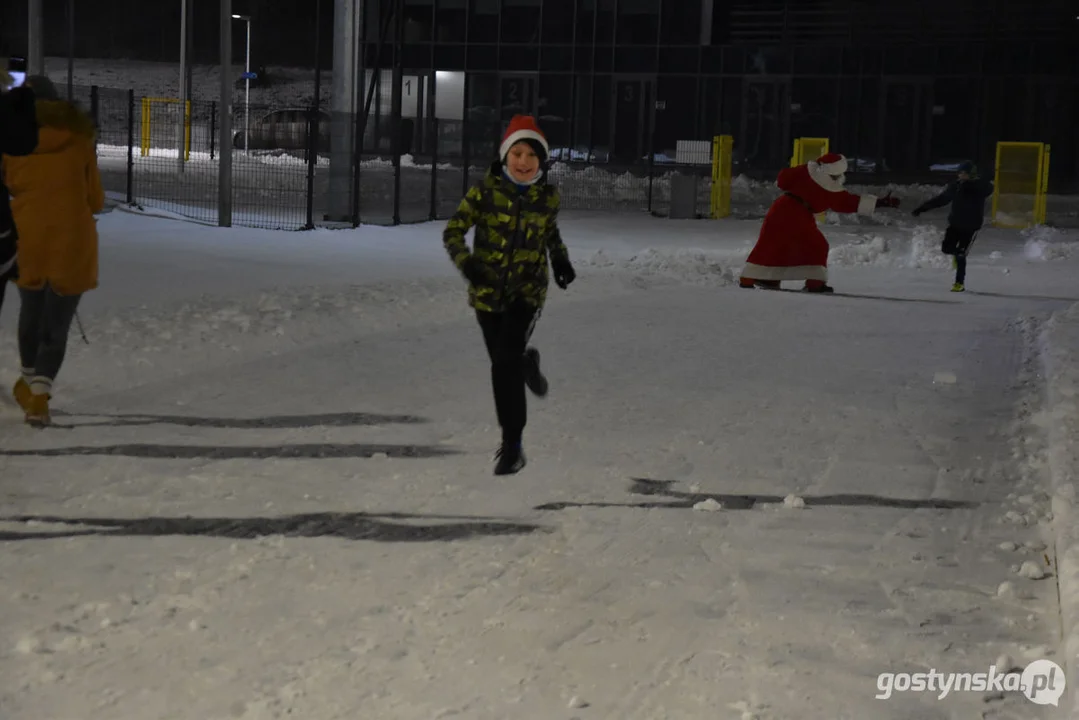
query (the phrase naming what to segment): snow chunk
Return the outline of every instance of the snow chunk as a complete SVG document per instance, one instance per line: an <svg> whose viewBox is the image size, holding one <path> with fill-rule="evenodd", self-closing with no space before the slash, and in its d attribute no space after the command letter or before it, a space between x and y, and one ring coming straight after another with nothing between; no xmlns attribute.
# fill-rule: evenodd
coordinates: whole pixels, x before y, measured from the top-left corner
<svg viewBox="0 0 1079 720"><path fill-rule="evenodd" d="M723 505L712 497L694 504L693 509L703 511L716 512L723 509Z"/></svg>
<svg viewBox="0 0 1079 720"><path fill-rule="evenodd" d="M1023 562L1018 572L1021 576L1029 579L1038 580L1045 578L1048 574L1042 565L1034 561L1028 560Z"/></svg>
<svg viewBox="0 0 1079 720"><path fill-rule="evenodd" d="M783 503L785 507L793 509L803 509L806 507L806 503L803 498L793 494L790 494L784 498Z"/></svg>

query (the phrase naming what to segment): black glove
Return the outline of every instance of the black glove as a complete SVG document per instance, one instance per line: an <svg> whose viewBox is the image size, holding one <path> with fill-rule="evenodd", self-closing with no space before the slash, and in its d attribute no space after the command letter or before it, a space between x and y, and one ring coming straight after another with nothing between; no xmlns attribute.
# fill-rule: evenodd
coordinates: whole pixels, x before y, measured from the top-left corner
<svg viewBox="0 0 1079 720"><path fill-rule="evenodd" d="M481 286L485 284L492 284L494 279L493 273L485 264L473 255L470 255L461 265L461 271L465 278L474 286Z"/></svg>
<svg viewBox="0 0 1079 720"><path fill-rule="evenodd" d="M915 208L911 213L913 217L918 217L924 211L920 208Z"/></svg>
<svg viewBox="0 0 1079 720"><path fill-rule="evenodd" d="M899 198L893 198L890 191L886 196L877 199L876 204L876 208L898 208L900 204Z"/></svg>
<svg viewBox="0 0 1079 720"><path fill-rule="evenodd" d="M568 259L552 258L552 267L554 278L556 283L561 289L565 290L576 278L576 273Z"/></svg>

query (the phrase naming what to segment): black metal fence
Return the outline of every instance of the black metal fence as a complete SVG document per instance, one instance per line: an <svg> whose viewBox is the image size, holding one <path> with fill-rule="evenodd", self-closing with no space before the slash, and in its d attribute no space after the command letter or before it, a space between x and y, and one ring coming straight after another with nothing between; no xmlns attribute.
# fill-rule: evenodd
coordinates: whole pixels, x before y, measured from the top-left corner
<svg viewBox="0 0 1079 720"><path fill-rule="evenodd" d="M469 186L479 180L495 158L505 122L469 111L462 120L394 118L379 115L343 116L313 107L286 108L236 103L232 119L232 224L277 229L414 223L449 218ZM221 106L215 101L193 100L185 112L176 99L139 97L132 91L76 86L76 101L92 114L98 126L98 158L104 187L113 199L212 224L218 223ZM711 208L711 139L701 138L687 153L658 148L647 128L638 146L645 150L636 164L615 163L574 147L558 120L542 120L551 144L550 180L559 186L564 209L647 212L662 216L672 214L672 192L681 200L691 196L689 216L707 217ZM760 217L770 201L767 184L754 186L736 180L732 195L733 217ZM1079 227L1079 202L1074 196L1049 196L1049 224ZM869 182L896 180L877 174ZM358 149L351 143L354 137L364 138ZM686 216L685 202L679 202L680 216ZM735 176L745 170L736 160ZM852 182L866 182L855 173Z"/></svg>
<svg viewBox="0 0 1079 720"><path fill-rule="evenodd" d="M485 117L460 120L369 118L337 115L313 106L298 109L236 103L232 112L232 218L235 225L298 230L320 225L399 224L449 218L470 185L479 180L495 158L505 124ZM94 116L98 129L98 160L105 189L114 199L216 224L218 209L220 107L216 101L192 100L185 112L176 98L138 97L133 91L76 86L76 101ZM564 208L668 213L672 177L677 174L699 178L697 212L705 216L709 210L710 150L692 163L677 164L656 153L634 165L613 165L579 157L568 148L552 147L551 180L561 186ZM362 131L363 143L358 153L350 141ZM544 127L552 138L559 137L558 127Z"/></svg>

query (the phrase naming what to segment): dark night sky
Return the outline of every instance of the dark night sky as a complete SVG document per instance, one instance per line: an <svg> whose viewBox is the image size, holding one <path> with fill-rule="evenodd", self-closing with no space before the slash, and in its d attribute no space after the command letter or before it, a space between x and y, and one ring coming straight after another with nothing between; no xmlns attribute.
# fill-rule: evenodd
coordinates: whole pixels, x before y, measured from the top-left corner
<svg viewBox="0 0 1079 720"><path fill-rule="evenodd" d="M179 60L180 0L74 0L76 25L75 57L118 58L174 62ZM253 36L259 41L252 51L254 63L293 66L313 66L315 41L315 0L233 0L233 12L252 15ZM218 0L194 0L193 62L214 64L218 56ZM7 55L24 55L26 51L27 0L0 0L0 51ZM67 0L43 0L46 32L46 55L67 56ZM323 0L324 31L327 39L323 61L327 67L332 57L328 34L332 31L333 0ZM236 21L233 25L234 53L243 54L244 24Z"/></svg>
<svg viewBox="0 0 1079 720"><path fill-rule="evenodd" d="M1079 31L1074 0L889 0L716 0L715 15L727 17L733 25L752 22L743 18L742 10L797 10L791 22L809 22L811 11L829 9L841 17L848 12L857 17L849 40L858 43L888 42L886 35L902 30L913 32L899 41L903 44L933 42L955 45L965 42L1006 41L1036 45L1049 41L1074 47L1074 34ZM75 56L175 62L179 60L180 0L44 0L47 56L67 55L67 6L74 3L76 20ZM233 11L253 16L253 65L314 67L316 0L233 0ZM205 65L218 62L218 0L194 0L193 62ZM27 0L0 0L0 53L26 54ZM332 64L333 0L321 0L323 36L322 65L327 68ZM234 58L243 53L244 23L232 23ZM548 0L546 7L572 6L572 0ZM781 13L769 21L784 26Z"/></svg>

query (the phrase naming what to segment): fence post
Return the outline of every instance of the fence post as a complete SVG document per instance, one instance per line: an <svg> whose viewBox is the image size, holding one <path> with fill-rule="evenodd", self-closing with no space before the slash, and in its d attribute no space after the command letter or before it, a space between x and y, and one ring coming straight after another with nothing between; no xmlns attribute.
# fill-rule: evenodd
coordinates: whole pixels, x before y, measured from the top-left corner
<svg viewBox="0 0 1079 720"><path fill-rule="evenodd" d="M126 189L126 200L128 204L134 204L133 189L134 157L135 117L135 97L133 89L128 89L128 104L127 141L128 149L127 166Z"/></svg>
<svg viewBox="0 0 1079 720"><path fill-rule="evenodd" d="M217 101L211 101L210 116L210 157L211 161L215 159L216 137L216 125L217 105Z"/></svg>
<svg viewBox="0 0 1079 720"><path fill-rule="evenodd" d="M393 89L391 97L391 108L393 132L392 144L394 175L393 198L393 225L399 225L401 221L401 177L402 173L401 162L404 140L404 123L402 118L403 70L402 49L405 37L404 6L404 0L396 0L392 11L394 24L393 63L392 75Z"/></svg>
<svg viewBox="0 0 1079 720"><path fill-rule="evenodd" d="M648 189L648 212L653 213L653 201L656 147L656 132L659 119L659 110L665 109L665 102L653 99L653 106L650 111L650 121L648 131L648 155L647 160L649 180Z"/></svg>
<svg viewBox="0 0 1079 720"><path fill-rule="evenodd" d="M432 145L431 159L432 167L431 174L430 205L429 220L433 221L437 219L438 196L437 198L438 186L437 182L438 176L439 153L438 150L439 143L438 122L437 118L431 117L432 137L431 141Z"/></svg>
<svg viewBox="0 0 1079 720"><path fill-rule="evenodd" d="M232 227L233 180L232 165L233 148L232 125L233 99L232 54L232 0L219 0L219 82L219 101L221 109L221 119L219 131L220 158L218 162L218 227Z"/></svg>
<svg viewBox="0 0 1079 720"><path fill-rule="evenodd" d="M307 160L306 199L306 218L305 229L309 230L314 229L314 186L315 170L317 163L319 128L319 111L317 105L312 105L309 110L307 148L308 155Z"/></svg>
<svg viewBox="0 0 1079 720"><path fill-rule="evenodd" d="M93 84L90 89L90 101L91 105L90 110L91 117L96 131L95 134L95 152L98 142L98 136L100 133L100 119L99 96L99 87Z"/></svg>
<svg viewBox="0 0 1079 720"><path fill-rule="evenodd" d="M470 132L469 109L466 102L462 117L461 128L461 153L463 168L462 188L461 195L463 198L470 188L470 179L469 175L470 163ZM463 98L469 98L471 73L465 73L463 85Z"/></svg>

